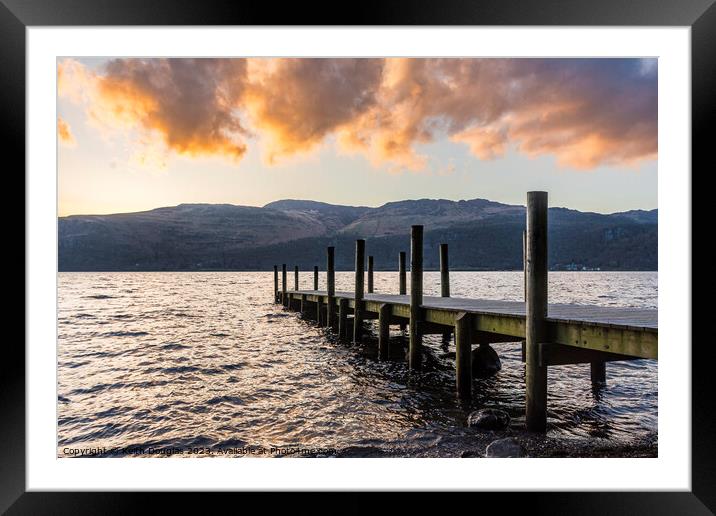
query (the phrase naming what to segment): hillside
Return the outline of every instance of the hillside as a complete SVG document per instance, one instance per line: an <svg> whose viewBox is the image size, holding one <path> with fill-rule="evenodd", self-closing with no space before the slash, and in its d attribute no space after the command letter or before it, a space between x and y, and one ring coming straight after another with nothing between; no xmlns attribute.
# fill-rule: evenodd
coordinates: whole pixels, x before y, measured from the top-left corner
<svg viewBox="0 0 716 516"><path fill-rule="evenodd" d="M324 267L326 245L336 246L336 265L338 269L352 269L355 238L366 238L367 253L374 255L376 270L396 268L398 251L408 251L410 225L425 225L425 268L438 268L437 246L441 241L450 244L451 268L471 270L520 269L522 265L522 232L524 228L524 207L479 199L460 201L422 199L391 202L377 208L345 206L302 200L281 200L259 207L227 205L187 204L135 213L60 217L59 222L59 271L129 270L265 270L282 263L308 268L316 264ZM636 210L608 215L552 207L549 211L550 268L557 269L581 267L609 270L657 270L657 210L648 211Z"/></svg>

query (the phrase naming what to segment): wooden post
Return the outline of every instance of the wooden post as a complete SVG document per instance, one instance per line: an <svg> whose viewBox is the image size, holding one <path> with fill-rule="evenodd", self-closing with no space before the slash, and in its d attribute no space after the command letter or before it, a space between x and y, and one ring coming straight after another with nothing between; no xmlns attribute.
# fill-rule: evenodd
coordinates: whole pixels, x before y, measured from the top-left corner
<svg viewBox="0 0 716 516"><path fill-rule="evenodd" d="M472 391L472 353L471 344L472 318L470 314L462 312L456 315L455 323L456 361L456 385L458 396L466 399L471 397Z"/></svg>
<svg viewBox="0 0 716 516"><path fill-rule="evenodd" d="M411 276L410 312L409 329L409 369L421 369L421 354L422 341L419 327L421 315L421 307L423 300L423 225L413 225L411 228Z"/></svg>
<svg viewBox="0 0 716 516"><path fill-rule="evenodd" d="M524 299L526 302L527 296L527 253L526 249L527 243L527 233L525 229L522 234L523 242L522 241L523 248L523 288L524 292L523 293Z"/></svg>
<svg viewBox="0 0 716 516"><path fill-rule="evenodd" d="M406 252L402 250L399 254L399 295L406 295L406 256ZM400 325L400 331L404 333L406 328L406 324L402 323Z"/></svg>
<svg viewBox="0 0 716 516"><path fill-rule="evenodd" d="M314 286L314 291L318 291L319 277L319 270L318 266L314 266L314 278L313 282Z"/></svg>
<svg viewBox="0 0 716 516"><path fill-rule="evenodd" d="M362 306L364 294L364 279L365 257L365 239L356 240L355 261L355 282L354 301L355 305L354 309L353 332L353 342L356 343L360 341L362 324Z"/></svg>
<svg viewBox="0 0 716 516"><path fill-rule="evenodd" d="M546 428L547 412L547 366L540 365L539 356L540 345L544 343L548 305L548 248L547 241L548 219L548 197L547 192L534 191L527 194L526 246L527 284L526 309L526 426L529 431L545 432Z"/></svg>
<svg viewBox="0 0 716 516"><path fill-rule="evenodd" d="M332 327L335 323L335 303L334 299L335 295L335 276L334 253L335 250L332 246L327 248L327 309L326 326Z"/></svg>
<svg viewBox="0 0 716 516"><path fill-rule="evenodd" d="M399 295L406 295L406 252L402 251L399 254Z"/></svg>
<svg viewBox="0 0 716 516"><path fill-rule="evenodd" d="M287 275L286 264L282 264L282 293L281 300L283 305L286 306L288 302L286 294L287 290Z"/></svg>
<svg viewBox="0 0 716 516"><path fill-rule="evenodd" d="M449 263L448 260L448 244L444 243L439 245L440 265L441 291L441 297L450 297Z"/></svg>
<svg viewBox="0 0 716 516"><path fill-rule="evenodd" d="M368 293L373 293L374 289L373 288L373 256L368 256L368 282L367 289Z"/></svg>
<svg viewBox="0 0 716 516"><path fill-rule="evenodd" d="M591 374L591 380L593 388L598 388L604 386L606 383L606 363L603 361L596 362L590 362Z"/></svg>
<svg viewBox="0 0 716 516"><path fill-rule="evenodd" d="M339 300L339 304L338 331L339 339L346 339L348 334L347 329L347 321L348 301L346 298L342 298Z"/></svg>
<svg viewBox="0 0 716 516"><path fill-rule="evenodd" d="M448 243L441 243L439 247L440 279L441 277L441 297L450 297L449 263L448 258ZM444 346L448 345L451 339L451 332L445 332L442 336L442 341Z"/></svg>
<svg viewBox="0 0 716 516"><path fill-rule="evenodd" d="M295 272L294 283L294 290L297 291L299 290L299 268L296 264L294 271Z"/></svg>
<svg viewBox="0 0 716 516"><path fill-rule="evenodd" d="M391 313L391 304L385 303L379 307L379 340L378 344L379 350L379 359L388 359L390 354L389 341L389 333Z"/></svg>
<svg viewBox="0 0 716 516"><path fill-rule="evenodd" d="M274 279L274 303L278 303L278 273L278 269L277 265L273 265Z"/></svg>

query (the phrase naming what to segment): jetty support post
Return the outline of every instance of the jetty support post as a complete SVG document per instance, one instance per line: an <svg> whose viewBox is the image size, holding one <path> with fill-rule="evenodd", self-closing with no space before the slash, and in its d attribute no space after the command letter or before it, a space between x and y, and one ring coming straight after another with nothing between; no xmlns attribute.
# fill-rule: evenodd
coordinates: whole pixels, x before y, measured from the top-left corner
<svg viewBox="0 0 716 516"><path fill-rule="evenodd" d="M596 361L590 363L591 373L591 378L592 388L596 389L602 387L606 384L606 363L603 361Z"/></svg>
<svg viewBox="0 0 716 516"><path fill-rule="evenodd" d="M316 266L314 266L313 289L314 291L318 291L319 277L319 268L316 264Z"/></svg>
<svg viewBox="0 0 716 516"><path fill-rule="evenodd" d="M287 291L287 273L286 264L282 264L282 288L281 301L284 306L288 306Z"/></svg>
<svg viewBox="0 0 716 516"><path fill-rule="evenodd" d="M339 339L343 340L347 339L348 335L347 323L348 321L347 317L348 309L348 300L344 298L339 299L338 322L338 333Z"/></svg>
<svg viewBox="0 0 716 516"><path fill-rule="evenodd" d="M361 338L361 334L363 318L362 309L364 294L365 247L365 239L356 239L355 262L355 279L354 302L353 337L353 342L358 343Z"/></svg>
<svg viewBox="0 0 716 516"><path fill-rule="evenodd" d="M525 302L527 298L527 253L526 249L527 243L527 233L525 229L522 234L523 264L523 290L524 290L523 294Z"/></svg>
<svg viewBox="0 0 716 516"><path fill-rule="evenodd" d="M407 288L406 273L406 251L400 251L399 256L399 295L406 295ZM404 323L400 323L400 328L401 332L405 332L406 326Z"/></svg>
<svg viewBox="0 0 716 516"><path fill-rule="evenodd" d="M410 304L409 335L409 368L413 370L417 370L421 368L422 349L422 338L419 327L422 314L421 306L423 301L423 225L413 225L411 228L411 270L410 279L411 283Z"/></svg>
<svg viewBox="0 0 716 516"><path fill-rule="evenodd" d="M274 297L273 301L274 303L278 303L278 294L279 290L278 275L278 266L274 264L273 268L274 286Z"/></svg>
<svg viewBox="0 0 716 516"><path fill-rule="evenodd" d="M456 386L458 397L465 399L470 399L472 392L472 348L471 344L472 340L472 316L466 312L461 312L456 315L454 330L455 331L456 353Z"/></svg>
<svg viewBox="0 0 716 516"><path fill-rule="evenodd" d="M548 248L547 241L548 219L548 192L533 191L527 193L526 246L527 287L526 292L526 425L528 431L541 432L546 431L547 411L547 366L540 364L540 346L545 343L548 302Z"/></svg>
<svg viewBox="0 0 716 516"><path fill-rule="evenodd" d="M334 259L335 248L332 246L327 248L327 265L326 269L327 273L327 293L326 326L331 327L335 326L335 257Z"/></svg>
<svg viewBox="0 0 716 516"><path fill-rule="evenodd" d="M297 291L299 290L299 268L297 264L294 269L294 290Z"/></svg>
<svg viewBox="0 0 716 516"><path fill-rule="evenodd" d="M399 254L399 295L406 295L406 260L406 252L402 250Z"/></svg>
<svg viewBox="0 0 716 516"><path fill-rule="evenodd" d="M448 243L441 243L439 247L440 263L441 294L441 297L450 297L450 284L449 273L448 250Z"/></svg>
<svg viewBox="0 0 716 516"><path fill-rule="evenodd" d="M440 269L441 291L441 297L450 297L449 261L448 258L448 243L441 243L439 246L439 259ZM442 338L443 344L447 345L450 341L451 337L451 332L444 332Z"/></svg>
<svg viewBox="0 0 716 516"><path fill-rule="evenodd" d="M373 256L368 256L368 277L367 284L368 282L367 289L368 293L374 293L373 272L374 261Z"/></svg>
<svg viewBox="0 0 716 516"><path fill-rule="evenodd" d="M389 341L390 332L391 306L388 302L380 305L379 312L379 338L378 342L379 354L379 358L382 360L388 359L390 354Z"/></svg>

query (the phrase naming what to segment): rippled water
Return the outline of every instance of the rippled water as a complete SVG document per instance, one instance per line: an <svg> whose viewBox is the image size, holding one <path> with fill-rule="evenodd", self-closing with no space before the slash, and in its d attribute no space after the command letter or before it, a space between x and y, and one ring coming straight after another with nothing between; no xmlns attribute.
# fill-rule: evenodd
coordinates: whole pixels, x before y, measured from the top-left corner
<svg viewBox="0 0 716 516"><path fill-rule="evenodd" d="M519 435L524 424L524 371L519 343L495 344L504 368L493 378L476 381L476 397L467 405L457 400L454 393L454 361L442 356L440 336L425 337L430 362L425 372L410 374L402 357L379 362L373 338L358 346L336 342L330 333L272 303L273 272L223 272L219 273L59 273L58 356L58 456L78 455L80 449L95 448L98 455L145 454L174 450L207 452L215 455L248 448L327 448L317 455L459 456L479 443L480 431L464 425L470 411L485 406L505 408L513 417L511 433ZM592 391L588 364L549 368L549 428L546 440L571 445L614 445L625 447L645 439L655 442L657 426L657 362L643 360L607 364L607 387ZM657 308L657 273L607 272L550 272L550 302ZM450 275L452 296L522 300L523 279L520 272L455 272ZM397 273L375 273L375 292L397 292ZM426 272L425 295L439 294L439 273ZM352 290L352 272L336 273L337 290ZM301 288L312 288L312 274L303 274ZM390 333L400 342L398 327Z"/></svg>

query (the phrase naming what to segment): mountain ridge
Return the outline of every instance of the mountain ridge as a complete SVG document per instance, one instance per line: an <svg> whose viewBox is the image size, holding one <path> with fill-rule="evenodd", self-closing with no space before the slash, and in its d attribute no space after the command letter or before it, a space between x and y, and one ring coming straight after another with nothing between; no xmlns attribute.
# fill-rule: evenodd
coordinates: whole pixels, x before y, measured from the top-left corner
<svg viewBox="0 0 716 516"><path fill-rule="evenodd" d="M524 228L525 207L477 198L468 200L426 199L393 201L377 207L339 205L310 200L280 199L260 207L226 204L188 203L138 212L101 215L74 215L58 218L58 255L60 271L105 270L267 270L277 263L294 263L304 268L324 263L325 245L336 245L336 267L352 268L352 255L355 238L366 238L368 254L374 254L376 269L394 270L398 251L408 251L410 225L425 225L425 268L434 267L431 246L443 241L450 244L451 268L471 270L522 269L521 235ZM630 210L609 215L555 207L549 210L550 267L554 269L656 270L658 210Z"/></svg>

